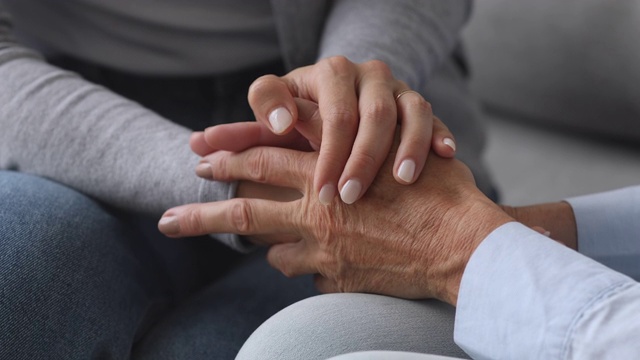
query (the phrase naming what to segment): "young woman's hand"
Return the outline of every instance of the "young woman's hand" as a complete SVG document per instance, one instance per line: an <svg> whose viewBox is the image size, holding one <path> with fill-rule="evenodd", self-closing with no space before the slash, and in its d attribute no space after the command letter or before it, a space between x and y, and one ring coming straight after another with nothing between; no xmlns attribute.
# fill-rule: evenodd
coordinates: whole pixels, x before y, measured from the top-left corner
<svg viewBox="0 0 640 360"><path fill-rule="evenodd" d="M191 145L195 152L203 156L212 151L220 149L238 151L257 145L274 145L298 149L307 148L320 151L314 178L314 189L319 195L320 203L329 204L338 191L344 203L350 204L359 199L367 190L381 167L391 148L396 126L401 125L401 143L396 156L393 171L394 178L401 184L412 184L421 173L431 147L441 157L454 157L455 143L451 134L441 122L435 120L430 104L418 93L409 89L403 82L395 79L387 65L380 61L370 61L360 64L354 63L343 57L332 57L320 61L315 65L299 68L282 77L267 75L256 80L250 88L248 98L257 120L262 127L246 125L223 125L195 135ZM285 136L280 139L273 138L271 134Z"/></svg>

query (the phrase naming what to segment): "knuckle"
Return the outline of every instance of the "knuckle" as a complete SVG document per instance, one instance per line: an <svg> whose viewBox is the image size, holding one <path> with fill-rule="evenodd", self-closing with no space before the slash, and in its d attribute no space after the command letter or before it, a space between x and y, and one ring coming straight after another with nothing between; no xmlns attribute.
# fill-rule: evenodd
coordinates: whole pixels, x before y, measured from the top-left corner
<svg viewBox="0 0 640 360"><path fill-rule="evenodd" d="M268 250L267 255L267 261L271 267L279 271L281 271L282 263L281 259L282 257L281 252L280 252L278 247L272 247Z"/></svg>
<svg viewBox="0 0 640 360"><path fill-rule="evenodd" d="M365 150L359 150L361 151L354 152L351 156L350 161L354 161L354 168L359 169L374 169L379 166L383 159L377 159L374 154L369 151Z"/></svg>
<svg viewBox="0 0 640 360"><path fill-rule="evenodd" d="M286 277L288 278L292 278L296 276L296 275L293 271L293 269L289 266L287 262L283 261L280 261L279 264L280 264L279 267L280 272Z"/></svg>
<svg viewBox="0 0 640 360"><path fill-rule="evenodd" d="M277 76L269 74L271 75L264 75L255 80L250 86L248 90L247 98L249 102L253 106L259 104L264 103L264 98L267 94L271 94L276 86L277 82L282 81Z"/></svg>
<svg viewBox="0 0 640 360"><path fill-rule="evenodd" d="M376 59L368 61L363 64L368 71L376 72L380 76L385 79L389 79L393 78L393 75L391 69L387 63L381 60Z"/></svg>
<svg viewBox="0 0 640 360"><path fill-rule="evenodd" d="M335 107L331 112L327 121L327 125L332 127L336 130L345 130L345 128L349 130L355 130L358 122L358 114L356 110L353 110L346 107Z"/></svg>
<svg viewBox="0 0 640 360"><path fill-rule="evenodd" d="M404 96L408 99L406 99L407 103L408 106L417 108L422 112L429 114L432 114L432 108L431 103L427 101L424 97L416 95L417 96Z"/></svg>
<svg viewBox="0 0 640 360"><path fill-rule="evenodd" d="M369 104L363 109L362 114L362 118L366 120L375 124L386 124L384 123L394 124L397 122L396 113L396 108L394 103L392 102L380 99L377 100Z"/></svg>
<svg viewBox="0 0 640 360"><path fill-rule="evenodd" d="M267 258L271 266L281 272L285 277L291 278L296 276L290 263L286 258L285 253L280 247L274 247L269 250Z"/></svg>
<svg viewBox="0 0 640 360"><path fill-rule="evenodd" d="M406 81L401 80L396 80L397 84L397 87L400 89L407 89L411 87L405 82Z"/></svg>
<svg viewBox="0 0 640 360"><path fill-rule="evenodd" d="M215 180L224 181L230 179L230 174L228 156L220 152L216 152L208 157L210 162L212 166L216 171L212 171L212 178Z"/></svg>
<svg viewBox="0 0 640 360"><path fill-rule="evenodd" d="M249 179L256 182L262 183L266 182L267 178L267 172L269 168L267 165L267 160L266 155L264 151L258 148L252 155L247 158L245 166Z"/></svg>
<svg viewBox="0 0 640 360"><path fill-rule="evenodd" d="M253 228L251 212L251 208L250 204L247 199L236 199L233 204L229 213L230 218L229 220L233 227L240 234L248 234Z"/></svg>
<svg viewBox="0 0 640 360"><path fill-rule="evenodd" d="M409 151L416 152L428 153L431 147L431 139L429 138L419 136L415 135L407 139L403 139Z"/></svg>
<svg viewBox="0 0 640 360"><path fill-rule="evenodd" d="M354 69L354 64L344 56L333 56L328 58L327 58L322 61L322 69L328 71L335 76L339 77L344 76L348 76L352 74Z"/></svg>
<svg viewBox="0 0 640 360"><path fill-rule="evenodd" d="M252 82L249 88L249 95L253 94L262 93L269 89L275 81L278 81L279 79L277 76L270 74L261 76Z"/></svg>
<svg viewBox="0 0 640 360"><path fill-rule="evenodd" d="M184 232L189 234L204 233L205 229L204 221L200 212L196 209L192 209L187 211L183 216L183 221L180 226L184 229Z"/></svg>
<svg viewBox="0 0 640 360"><path fill-rule="evenodd" d="M301 174L303 179L309 179L305 183L308 187L313 185L313 179L318 156L317 152L312 153L298 153L301 157L301 161L296 164L291 165L296 165L300 169L299 174ZM313 161L304 161L311 157ZM299 166L300 163L303 166Z"/></svg>

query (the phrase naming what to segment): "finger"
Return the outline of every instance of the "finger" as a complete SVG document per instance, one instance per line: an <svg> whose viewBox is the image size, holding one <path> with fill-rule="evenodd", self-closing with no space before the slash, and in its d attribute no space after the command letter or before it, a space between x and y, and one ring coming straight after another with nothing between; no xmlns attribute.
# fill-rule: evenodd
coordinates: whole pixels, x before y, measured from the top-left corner
<svg viewBox="0 0 640 360"><path fill-rule="evenodd" d="M431 146L433 130L433 116L431 105L418 93L411 90L401 92L396 98L396 101L401 128L400 131L400 144L397 151L393 170L394 176L397 181L402 184L411 184L416 180L424 167Z"/></svg>
<svg viewBox="0 0 640 360"><path fill-rule="evenodd" d="M251 243L260 246L270 246L280 244L288 243L292 243L300 241L299 235L291 234L286 234L281 233L277 234L271 234L251 235L243 236L243 238L247 240Z"/></svg>
<svg viewBox="0 0 640 360"><path fill-rule="evenodd" d="M315 171L314 182L314 189L319 195L319 201L325 205L331 203L337 192L337 183L350 155L357 131L358 117L358 104L355 86L356 76L356 70L355 65L343 57L334 57L324 60L319 64L317 78L322 80L315 83L318 93L319 112L322 120L322 142Z"/></svg>
<svg viewBox="0 0 640 360"><path fill-rule="evenodd" d="M456 144L455 139L453 135L446 125L435 115L433 118L434 123L433 124L432 147L435 153L444 158L454 158L456 151Z"/></svg>
<svg viewBox="0 0 640 360"><path fill-rule="evenodd" d="M212 147L207 143L205 139L204 132L200 131L198 132L193 132L190 137L189 142L191 150L195 153L201 156L204 156L211 153L215 151L216 149Z"/></svg>
<svg viewBox="0 0 640 360"><path fill-rule="evenodd" d="M250 106L253 110L257 120L268 127L274 134L282 134L286 133L293 128L294 124L298 117L297 108L294 101L294 92L287 81L274 75L265 75L255 80L249 88L248 98Z"/></svg>
<svg viewBox="0 0 640 360"><path fill-rule="evenodd" d="M551 234L550 231L549 231L544 228L540 226L532 226L531 229L545 236L550 237Z"/></svg>
<svg viewBox="0 0 640 360"><path fill-rule="evenodd" d="M359 80L359 97L358 102L360 118L358 131L352 150L338 184L342 201L348 204L355 203L365 192L373 181L388 155L393 142L397 121L396 105L394 101L392 83L393 78L388 67L381 62L368 62L366 74Z"/></svg>
<svg viewBox="0 0 640 360"><path fill-rule="evenodd" d="M296 189L300 191L304 190L308 180L313 175L313 161L316 154L280 148L268 147L255 147L239 153L234 153L223 151L216 152L202 159L202 163L208 163L212 172L212 179L227 182L239 180L247 180L255 182Z"/></svg>
<svg viewBox="0 0 640 360"><path fill-rule="evenodd" d="M290 277L316 273L317 270L312 257L312 253L308 249L306 241L302 240L294 243L288 243L275 245L270 248L267 254L267 260L271 266L283 273L285 276Z"/></svg>
<svg viewBox="0 0 640 360"><path fill-rule="evenodd" d="M281 147L305 151L311 150L309 144L299 132L293 131L281 136L273 134L265 125L255 122L242 122L214 126L205 129L203 137L210 149L238 152L257 146L270 146ZM204 156L210 152L203 154L197 152L199 155Z"/></svg>
<svg viewBox="0 0 640 360"><path fill-rule="evenodd" d="M314 284L317 290L322 293L340 293L341 291L338 286L336 282L330 279L319 274L314 274Z"/></svg>
<svg viewBox="0 0 640 360"><path fill-rule="evenodd" d="M322 137L322 121L317 103L312 101L300 98L294 98L298 111L299 117L296 125L296 129L308 142L308 143L314 151L319 151Z"/></svg>
<svg viewBox="0 0 640 360"><path fill-rule="evenodd" d="M168 210L159 221L158 228L165 235L171 237L185 237L217 233L232 233L244 235L265 234L275 234L284 233L295 234L296 230L290 215L294 209L294 204L257 199L238 199L198 204L190 204L181 206Z"/></svg>

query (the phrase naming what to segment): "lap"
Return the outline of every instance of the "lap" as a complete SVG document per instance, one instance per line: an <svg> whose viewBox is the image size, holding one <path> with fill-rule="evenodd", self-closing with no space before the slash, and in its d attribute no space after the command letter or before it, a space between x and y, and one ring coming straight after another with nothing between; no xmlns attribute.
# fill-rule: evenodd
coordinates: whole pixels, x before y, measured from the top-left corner
<svg viewBox="0 0 640 360"><path fill-rule="evenodd" d="M164 237L155 230L155 219L148 221L111 209L74 190L46 179L14 172L0 171L0 275L0 321L4 325L0 337L0 358L93 358L98 357L129 358L132 349L140 349L137 355L152 354L148 358L161 359L160 354L170 354L174 358L199 358L197 354L210 358L232 358L250 333L270 316L285 306L316 293L309 279L289 280L270 268L260 253L249 256L237 254L209 237L176 240Z"/></svg>
<svg viewBox="0 0 640 360"><path fill-rule="evenodd" d="M341 355L334 357L328 360L455 360L461 358L455 358L444 356L404 352L388 351L367 351L365 352L358 352Z"/></svg>
<svg viewBox="0 0 640 360"><path fill-rule="evenodd" d="M193 359L234 359L241 346L254 330L270 317L285 307L305 298L319 294L313 284L312 277L287 278L268 265L264 252L260 251L248 256L239 264L228 271L219 279L208 285L178 307L151 330L136 348L134 355L134 359L152 359L156 360L184 358Z"/></svg>
<svg viewBox="0 0 640 360"><path fill-rule="evenodd" d="M281 311L272 317L253 333L239 353L238 359L325 359L329 357L352 352L383 349L387 350L434 354L458 357L466 357L465 353L453 342L454 308L436 300L412 301L383 296L366 294L329 294L303 300Z"/></svg>
<svg viewBox="0 0 640 360"><path fill-rule="evenodd" d="M69 188L45 179L13 172L0 172L0 224L0 320L4 326L0 337L0 358L88 358L103 356L125 358L137 335L153 319L154 313L168 300L159 261L145 250L141 234L116 215L93 200Z"/></svg>

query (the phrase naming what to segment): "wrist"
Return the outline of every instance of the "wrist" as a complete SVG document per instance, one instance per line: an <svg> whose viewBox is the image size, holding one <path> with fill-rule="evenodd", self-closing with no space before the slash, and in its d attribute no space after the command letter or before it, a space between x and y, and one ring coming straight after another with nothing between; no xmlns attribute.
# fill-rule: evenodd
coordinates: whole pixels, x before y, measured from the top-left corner
<svg viewBox="0 0 640 360"><path fill-rule="evenodd" d="M517 221L529 227L539 226L550 232L549 237L559 242L572 249L577 250L577 233L575 216L571 206L568 202L560 201L562 202L549 203L518 207L502 206L503 210L511 216Z"/></svg>
<svg viewBox="0 0 640 360"><path fill-rule="evenodd" d="M498 206L482 195L474 192L464 199L461 205L452 208L446 213L446 217L438 226L446 231L440 233L440 240L433 243L443 244L449 248L443 249L430 249L434 253L439 254L438 258L430 264L425 264L429 269L429 273L426 278L431 284L434 297L455 306L457 301L461 281L468 262L476 249L489 234L504 224L515 220L503 211Z"/></svg>

